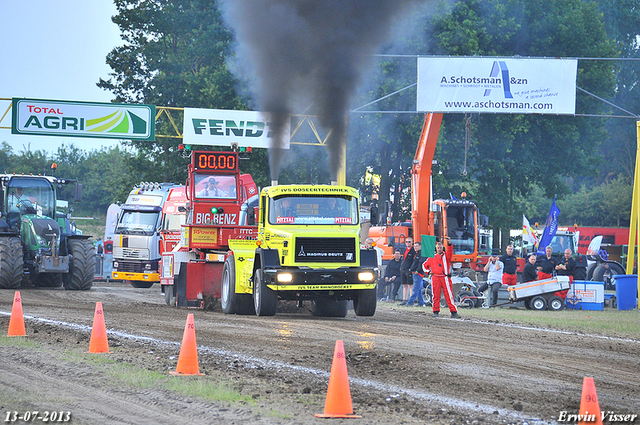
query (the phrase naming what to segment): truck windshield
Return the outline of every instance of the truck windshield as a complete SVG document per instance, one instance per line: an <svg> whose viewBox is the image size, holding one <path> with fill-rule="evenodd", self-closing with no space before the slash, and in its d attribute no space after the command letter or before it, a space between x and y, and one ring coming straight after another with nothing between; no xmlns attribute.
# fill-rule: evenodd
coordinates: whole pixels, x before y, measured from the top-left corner
<svg viewBox="0 0 640 425"><path fill-rule="evenodd" d="M150 212L144 211L128 211L123 211L114 231L115 234L129 234L148 235L152 235L154 232L158 217L159 212L154 211Z"/></svg>
<svg viewBox="0 0 640 425"><path fill-rule="evenodd" d="M275 198L269 200L269 222L272 224L319 224L323 225L346 224L358 224L358 204L357 199L349 196L283 196Z"/></svg>
<svg viewBox="0 0 640 425"><path fill-rule="evenodd" d="M163 221L163 230L177 231L181 231L181 226L186 223L186 215L183 213L179 214L165 214Z"/></svg>
<svg viewBox="0 0 640 425"><path fill-rule="evenodd" d="M475 250L475 225L474 208L469 206L453 206L449 205L446 210L447 218L447 230L453 246L453 254L464 255L472 254Z"/></svg>

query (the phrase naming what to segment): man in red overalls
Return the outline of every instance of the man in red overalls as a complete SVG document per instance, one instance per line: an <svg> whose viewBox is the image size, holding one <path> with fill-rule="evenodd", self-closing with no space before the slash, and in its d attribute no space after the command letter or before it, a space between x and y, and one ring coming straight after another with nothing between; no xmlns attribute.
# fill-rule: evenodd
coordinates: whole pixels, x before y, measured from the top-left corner
<svg viewBox="0 0 640 425"><path fill-rule="evenodd" d="M444 297L451 313L451 318L460 318L456 308L453 294L452 283L450 275L450 267L453 250L451 243L450 238L446 237L448 244L445 253L442 242L436 242L436 252L434 258L429 258L424 262L422 266L425 272L432 272L433 310L433 317L439 317L440 306L441 290L444 290Z"/></svg>

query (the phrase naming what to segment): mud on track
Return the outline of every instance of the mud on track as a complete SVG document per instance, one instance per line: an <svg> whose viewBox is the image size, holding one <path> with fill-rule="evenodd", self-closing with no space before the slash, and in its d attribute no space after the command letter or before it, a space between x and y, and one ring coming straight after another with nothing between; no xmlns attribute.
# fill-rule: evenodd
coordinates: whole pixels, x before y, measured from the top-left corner
<svg viewBox="0 0 640 425"><path fill-rule="evenodd" d="M158 288L136 289L121 283L97 283L92 290L83 292L21 288L28 338L42 349L0 344L0 412L17 409L72 411L74 423L220 423L315 424L323 422L312 415L323 411L335 340L344 340L354 411L364 417L359 423L449 424L546 423L557 421L560 412L578 413L583 376L594 376L601 410L640 414L640 392L637 385L640 366L640 342L518 327L467 319L459 320L430 318L430 309L420 310L382 304L373 318L359 318L350 311L346 319L313 318L308 312L288 306L274 317L230 316L214 311L177 309L166 306ZM202 377L173 377L177 379L200 379L207 383L227 382L250 401L235 402L209 401L163 389L124 385L86 357L88 346L96 301L102 302L109 336L110 359L167 375L175 369L187 314L194 313ZM10 312L14 291L0 291L0 312ZM1 332L5 334L9 319L6 313L0 316Z"/></svg>

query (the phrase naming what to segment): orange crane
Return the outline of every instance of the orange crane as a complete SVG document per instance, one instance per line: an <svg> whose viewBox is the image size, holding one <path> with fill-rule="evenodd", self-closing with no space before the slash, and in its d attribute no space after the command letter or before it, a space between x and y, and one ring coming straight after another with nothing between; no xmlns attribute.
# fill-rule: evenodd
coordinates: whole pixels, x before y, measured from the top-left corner
<svg viewBox="0 0 640 425"><path fill-rule="evenodd" d="M456 268L463 266L468 267L472 263L476 262L478 255L478 212L475 203L466 200L464 193L461 199L439 199L433 200L432 181L432 165L442 118L442 113L427 113L425 119L412 166L411 217L411 227L394 225L382 226L372 226L369 233L370 237L377 238L376 244L390 253L394 246L401 246L404 251L403 241L406 236L413 235L415 240L419 240L420 235L435 235L440 241L447 235L451 240L453 247L453 255L452 262Z"/></svg>

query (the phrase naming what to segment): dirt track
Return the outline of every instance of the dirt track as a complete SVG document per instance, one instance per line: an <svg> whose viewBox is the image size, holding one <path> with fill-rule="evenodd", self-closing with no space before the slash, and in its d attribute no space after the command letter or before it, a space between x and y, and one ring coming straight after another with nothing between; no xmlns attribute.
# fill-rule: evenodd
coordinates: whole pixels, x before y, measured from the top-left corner
<svg viewBox="0 0 640 425"><path fill-rule="evenodd" d="M46 347L47 351L15 346L0 346L0 411L24 409L72 411L73 423L232 423L281 423L302 424L321 423L312 415L323 411L335 340L344 340L354 411L364 417L359 423L439 423L549 423L557 420L561 411L578 414L583 376L594 376L601 410L633 414L640 413L638 381L640 342L480 322L468 319L458 320L430 317L431 310L382 305L372 318L357 318L351 310L346 319L321 319L312 317L306 310L278 314L274 317L230 316L214 311L177 309L166 306L158 288L138 289L114 282L97 284L88 292L23 288L21 292L28 339ZM235 389L253 401L247 402L212 402L159 389L123 385L91 362L81 360L88 347L96 301L102 301L111 351L106 357L167 375L175 369L187 314L194 313L202 378L177 378L232 382ZM0 311L10 313L14 291L0 291ZM0 316L2 334L6 332L9 319L6 313Z"/></svg>

